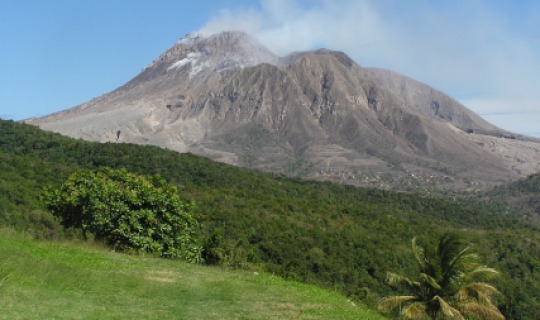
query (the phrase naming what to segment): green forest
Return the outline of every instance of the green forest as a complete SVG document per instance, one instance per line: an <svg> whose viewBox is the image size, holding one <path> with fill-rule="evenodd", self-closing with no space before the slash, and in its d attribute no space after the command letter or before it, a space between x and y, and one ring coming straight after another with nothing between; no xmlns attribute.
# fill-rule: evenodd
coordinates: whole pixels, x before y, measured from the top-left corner
<svg viewBox="0 0 540 320"><path fill-rule="evenodd" d="M190 154L182 154L150 146L108 143L103 144L71 139L24 124L0 120L0 224L31 234L38 239L65 239L81 237L81 231L74 228L64 228L57 217L47 210L41 198L44 188L60 186L73 173L83 169L114 168L145 176L158 176L178 188L181 200L195 205L194 213L200 223L199 237L206 263L273 273L284 278L328 288L374 308L381 297L397 293L385 282L387 272L392 271L411 276L419 272L410 248L411 238L416 237L420 243L430 243L446 232L458 231L476 246L486 265L498 269L502 275L492 283L502 292L496 298L498 307L507 319L540 319L540 225L538 217L538 201L540 194L540 174L481 194L441 194L431 195L362 188L326 182L307 181L230 166Z"/></svg>

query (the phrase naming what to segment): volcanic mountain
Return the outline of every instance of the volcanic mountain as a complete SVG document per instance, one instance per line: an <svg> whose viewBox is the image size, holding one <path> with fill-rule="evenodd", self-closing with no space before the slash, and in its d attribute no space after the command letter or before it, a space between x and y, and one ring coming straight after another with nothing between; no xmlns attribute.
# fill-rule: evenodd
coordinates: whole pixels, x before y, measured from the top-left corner
<svg viewBox="0 0 540 320"><path fill-rule="evenodd" d="M249 35L242 32L225 32L207 37L189 33L123 86L77 107L38 119L30 119L25 122L73 137L102 142L124 142L155 145L181 152L189 152L227 163L306 178L334 180L357 185L391 186L405 188L430 185L458 188L476 188L513 180L540 171L540 140L516 135L493 126L447 95L417 81L388 70L361 67L344 53L324 49L278 57Z"/></svg>

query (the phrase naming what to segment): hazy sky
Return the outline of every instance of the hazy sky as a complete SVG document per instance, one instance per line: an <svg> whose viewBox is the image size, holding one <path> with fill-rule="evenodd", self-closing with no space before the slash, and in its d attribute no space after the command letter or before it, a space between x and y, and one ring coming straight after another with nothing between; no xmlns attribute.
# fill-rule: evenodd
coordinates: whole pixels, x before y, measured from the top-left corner
<svg viewBox="0 0 540 320"><path fill-rule="evenodd" d="M70 0L0 0L0 117L19 120L30 117L42 116L78 105L124 84L187 32L198 31L208 34L231 29L249 31L277 54L283 55L293 51L324 48L346 51L359 65L391 69L426 83L452 96L491 122L508 130L540 137L540 1L478 0L240 0L233 1L111 0L76 1Z"/></svg>

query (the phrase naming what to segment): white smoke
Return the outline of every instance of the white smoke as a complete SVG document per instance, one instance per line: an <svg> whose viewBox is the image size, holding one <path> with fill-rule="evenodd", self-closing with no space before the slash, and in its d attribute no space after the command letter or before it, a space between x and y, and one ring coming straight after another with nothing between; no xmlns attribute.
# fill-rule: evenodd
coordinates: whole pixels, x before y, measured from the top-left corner
<svg viewBox="0 0 540 320"><path fill-rule="evenodd" d="M310 6L306 7L301 1L263 0L259 11L253 8L236 11L228 10L222 10L219 15L210 21L200 32L204 34L212 34L227 30L242 30L252 34L277 54L284 55L294 51L314 49L320 47L326 47L356 53L361 53L360 47L365 46L369 51L370 45L377 39L385 39L384 26L380 21L378 14L367 3L360 1L308 1Z"/></svg>
<svg viewBox="0 0 540 320"><path fill-rule="evenodd" d="M240 10L233 8L221 11L199 31L205 34L211 34L226 30L242 30L252 34L278 55L284 55L294 51L309 50L323 47L346 52L361 65L388 68L402 73L427 83L457 98L479 114L509 113L517 115L524 114L523 121L529 123L529 128L540 123L540 94L537 77L540 72L540 41L537 35L524 33L523 30L540 30L539 21L532 10L523 9L519 12L522 25L518 30L512 17L494 9L491 2L487 0L472 1L458 0L443 4L418 0L399 1L375 0L261 0L258 6ZM501 116L488 120L507 129L519 132L523 130L507 117Z"/></svg>

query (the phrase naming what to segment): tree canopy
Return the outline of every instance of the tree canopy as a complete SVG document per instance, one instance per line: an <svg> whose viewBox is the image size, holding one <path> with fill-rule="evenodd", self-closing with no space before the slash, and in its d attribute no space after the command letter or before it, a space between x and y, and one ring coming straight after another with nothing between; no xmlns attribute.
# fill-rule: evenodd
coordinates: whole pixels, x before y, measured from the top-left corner
<svg viewBox="0 0 540 320"><path fill-rule="evenodd" d="M177 188L167 183L159 177L146 178L132 174L123 169L114 169L103 167L96 170L82 170L74 173L58 188L46 188L42 197L48 209L61 218L65 227L80 228L85 236L88 231L98 240L102 240L118 249L142 251L159 254L164 257L178 257L190 261L199 261L201 257L200 248L196 240L196 233L198 222L192 213L194 208L192 204L180 201Z"/></svg>
<svg viewBox="0 0 540 320"><path fill-rule="evenodd" d="M389 272L387 278L390 285L401 285L407 289L410 295L392 296L384 298L379 302L379 308L386 311L400 308L400 315L407 319L465 319L465 315L471 315L480 319L493 320L505 319L493 303L492 296L499 291L487 282L499 274L497 270L482 265L479 255L465 242L463 237L454 233L447 233L441 237L435 247L426 249L417 244L416 239L412 239L412 250L420 271L418 280L414 281L404 276Z"/></svg>

